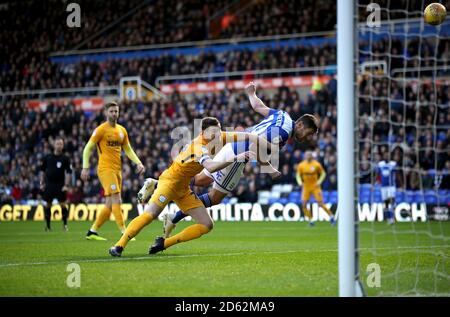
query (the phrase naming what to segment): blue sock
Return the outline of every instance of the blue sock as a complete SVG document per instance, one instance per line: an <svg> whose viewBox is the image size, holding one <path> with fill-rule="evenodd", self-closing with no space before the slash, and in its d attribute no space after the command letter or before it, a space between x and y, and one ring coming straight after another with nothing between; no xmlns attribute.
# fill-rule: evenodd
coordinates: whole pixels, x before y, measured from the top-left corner
<svg viewBox="0 0 450 317"><path fill-rule="evenodd" d="M211 200L210 199L208 193L204 194L198 197L203 203L206 208L208 208L212 206Z"/></svg>
<svg viewBox="0 0 450 317"><path fill-rule="evenodd" d="M387 214L388 221L389 220L393 220L394 218L394 213L392 209L388 209Z"/></svg>
<svg viewBox="0 0 450 317"><path fill-rule="evenodd" d="M181 210L178 210L175 215L173 219L172 218L172 223L175 224L177 223L187 216L188 215L184 214Z"/></svg>

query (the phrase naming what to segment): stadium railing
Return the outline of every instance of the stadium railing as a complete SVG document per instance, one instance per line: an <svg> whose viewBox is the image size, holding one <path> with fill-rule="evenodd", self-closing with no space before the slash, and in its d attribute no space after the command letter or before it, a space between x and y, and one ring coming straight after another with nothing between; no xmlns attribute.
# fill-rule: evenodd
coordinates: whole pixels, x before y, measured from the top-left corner
<svg viewBox="0 0 450 317"><path fill-rule="evenodd" d="M59 51L48 54L50 58L63 57L74 55L85 55L103 53L130 52L134 51L147 50L169 49L173 48L196 47L205 47L223 44L238 44L254 42L265 42L287 40L302 39L318 37L330 37L334 38L336 34L334 31L320 31L322 32L299 33L280 35L234 38L200 41L194 41L162 44L144 45L119 47L92 49L79 50Z"/></svg>
<svg viewBox="0 0 450 317"><path fill-rule="evenodd" d="M281 75L289 74L293 75L308 74L336 74L336 65L328 65L326 66L309 67L295 68L283 68L275 69L253 70L240 71L228 72L220 72L200 74L174 75L158 76L155 81L155 85L158 87L169 82L178 82L182 81L187 80L191 82L197 79L208 79L208 81L213 78L224 80L233 79L239 79L244 76L251 75L256 77L266 75L277 75L281 77Z"/></svg>

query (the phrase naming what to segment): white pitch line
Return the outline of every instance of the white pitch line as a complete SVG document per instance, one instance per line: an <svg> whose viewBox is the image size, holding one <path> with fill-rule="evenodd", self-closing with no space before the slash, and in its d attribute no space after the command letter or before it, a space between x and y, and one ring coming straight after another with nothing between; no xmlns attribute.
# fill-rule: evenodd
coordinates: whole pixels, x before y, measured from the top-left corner
<svg viewBox="0 0 450 317"><path fill-rule="evenodd" d="M54 265L70 263L96 263L103 262L126 261L155 260L169 258L183 258L206 257L229 256L239 256L265 254L277 254L300 253L304 252L308 253L313 252L338 252L338 249L303 249L301 250L271 251L251 252L218 253L214 254L198 254L176 255L151 256L139 257L102 258L94 259L69 260L59 261L26 262L18 263L0 263L0 268L24 266ZM375 250L394 250L417 249L442 248L449 248L450 245L435 245L431 246L392 247L378 248ZM373 250L373 248L359 248L363 251Z"/></svg>

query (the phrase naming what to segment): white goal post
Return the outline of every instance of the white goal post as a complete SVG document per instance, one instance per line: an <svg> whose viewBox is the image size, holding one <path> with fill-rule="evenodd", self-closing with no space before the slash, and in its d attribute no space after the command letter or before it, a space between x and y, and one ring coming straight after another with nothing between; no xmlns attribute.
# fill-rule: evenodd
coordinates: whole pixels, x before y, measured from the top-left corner
<svg viewBox="0 0 450 317"><path fill-rule="evenodd" d="M355 170L355 142L354 133L355 111L355 71L354 48L357 44L355 34L355 2L347 0L338 0L337 11L337 74L338 80L337 103L337 138L338 168L337 172L338 180L338 246L339 280L339 293L340 297L359 296L363 294L358 280L359 272L359 266L357 262L357 234L355 216L355 184L354 180Z"/></svg>

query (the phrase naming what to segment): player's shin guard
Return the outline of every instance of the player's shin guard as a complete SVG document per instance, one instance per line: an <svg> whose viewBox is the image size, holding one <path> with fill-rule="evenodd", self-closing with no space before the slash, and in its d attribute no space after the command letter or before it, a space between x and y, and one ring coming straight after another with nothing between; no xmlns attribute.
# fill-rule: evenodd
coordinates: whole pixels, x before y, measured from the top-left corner
<svg viewBox="0 0 450 317"><path fill-rule="evenodd" d="M153 218L149 213L145 212L144 213L137 217L132 220L127 227L121 238L115 245L124 248L130 240L136 236L141 230L143 228L152 222Z"/></svg>
<svg viewBox="0 0 450 317"><path fill-rule="evenodd" d="M97 216L95 221L90 230L94 232L96 232L109 218L112 210L105 205L103 209L101 211Z"/></svg>
<svg viewBox="0 0 450 317"><path fill-rule="evenodd" d="M117 225L123 234L124 230L125 232L125 226L122 213L120 204L115 204L112 204L112 212L114 216Z"/></svg>
<svg viewBox="0 0 450 317"><path fill-rule="evenodd" d="M173 245L183 242L189 241L200 237L204 234L208 233L210 230L207 226L200 224L194 224L184 229L184 230L177 234L165 240L164 244L164 248L167 248Z"/></svg>

